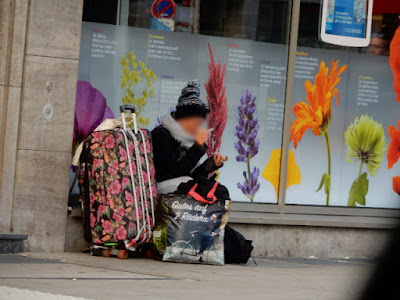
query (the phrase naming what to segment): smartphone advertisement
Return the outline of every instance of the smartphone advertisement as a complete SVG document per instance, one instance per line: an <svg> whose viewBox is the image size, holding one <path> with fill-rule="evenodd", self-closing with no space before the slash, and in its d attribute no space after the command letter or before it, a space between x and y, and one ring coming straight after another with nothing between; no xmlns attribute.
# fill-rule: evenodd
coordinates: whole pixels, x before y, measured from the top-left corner
<svg viewBox="0 0 400 300"><path fill-rule="evenodd" d="M320 30L321 40L328 43L344 46L363 47L367 46L369 43L372 19L372 10L373 0L323 0L322 13Z"/></svg>

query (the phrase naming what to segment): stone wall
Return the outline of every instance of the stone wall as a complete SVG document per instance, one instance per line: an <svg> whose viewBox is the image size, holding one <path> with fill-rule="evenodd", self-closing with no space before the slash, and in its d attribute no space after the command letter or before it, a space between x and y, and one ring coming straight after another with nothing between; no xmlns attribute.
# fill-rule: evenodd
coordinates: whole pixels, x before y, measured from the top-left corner
<svg viewBox="0 0 400 300"><path fill-rule="evenodd" d="M0 98L0 204L0 232L9 233L29 234L26 246L28 250L40 250L63 251L64 247L66 228L69 169L71 157L71 147L79 51L83 0L1 0L0 5Z"/></svg>
<svg viewBox="0 0 400 300"><path fill-rule="evenodd" d="M321 258L375 258L380 256L383 249L391 235L392 231L385 229L336 228L332 227L323 227L303 226L240 224L231 224L233 228L237 229L248 239L253 240L254 249L252 254L257 257L273 256L282 257L306 257L313 256Z"/></svg>
<svg viewBox="0 0 400 300"><path fill-rule="evenodd" d="M320 258L364 258L373 259L381 256L382 251L393 231L386 229L371 229L304 226L282 225L240 224L230 223L229 225L241 232L248 239L253 240L253 257L260 257L272 256L281 257L308 257L312 256ZM67 220L67 227L65 251L74 252L78 252L89 246L83 239L83 235L82 224L80 218L69 216Z"/></svg>

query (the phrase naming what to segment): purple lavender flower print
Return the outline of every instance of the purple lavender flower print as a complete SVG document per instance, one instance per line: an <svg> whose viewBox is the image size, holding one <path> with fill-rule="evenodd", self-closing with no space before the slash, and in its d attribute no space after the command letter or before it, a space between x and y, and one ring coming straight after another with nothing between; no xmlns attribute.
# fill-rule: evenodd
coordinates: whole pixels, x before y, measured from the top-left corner
<svg viewBox="0 0 400 300"><path fill-rule="evenodd" d="M258 179L260 172L259 168L255 167L251 170L250 161L258 152L260 141L256 138L259 128L258 119L255 114L256 108L256 98L250 89L246 89L243 93L240 100L240 104L238 107L238 115L237 120L238 124L235 129L235 136L239 139L234 145L238 153L235 159L239 162L243 162L247 163L247 171L242 172L245 180L244 183L238 183L237 186L243 193L247 197L253 202L254 197L260 186Z"/></svg>

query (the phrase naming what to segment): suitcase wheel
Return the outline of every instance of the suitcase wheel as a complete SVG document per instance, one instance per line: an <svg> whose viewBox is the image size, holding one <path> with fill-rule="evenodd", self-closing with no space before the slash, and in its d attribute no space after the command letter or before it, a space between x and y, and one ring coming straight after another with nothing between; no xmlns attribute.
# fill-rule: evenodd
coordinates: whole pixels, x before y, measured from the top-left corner
<svg viewBox="0 0 400 300"><path fill-rule="evenodd" d="M128 257L128 250L118 250L117 258L118 257L120 259L127 259Z"/></svg>
<svg viewBox="0 0 400 300"><path fill-rule="evenodd" d="M101 255L104 257L111 257L111 249L102 249L102 251Z"/></svg>
<svg viewBox="0 0 400 300"><path fill-rule="evenodd" d="M102 256L102 253L103 249L99 248L90 247L90 254L93 256Z"/></svg>

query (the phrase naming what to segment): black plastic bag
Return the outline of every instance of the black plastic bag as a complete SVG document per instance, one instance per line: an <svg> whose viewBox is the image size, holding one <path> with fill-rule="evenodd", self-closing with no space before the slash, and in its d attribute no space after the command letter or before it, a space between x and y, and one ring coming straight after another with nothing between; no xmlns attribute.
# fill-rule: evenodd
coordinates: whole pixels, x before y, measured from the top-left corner
<svg viewBox="0 0 400 300"><path fill-rule="evenodd" d="M225 226L224 249L225 259L225 263L230 264L238 264L243 263L243 264L247 263L250 257L251 257L251 253L254 248L251 240L247 240L243 235L229 226Z"/></svg>

